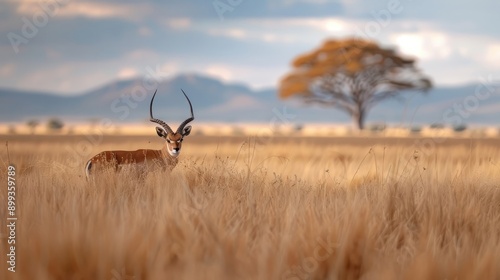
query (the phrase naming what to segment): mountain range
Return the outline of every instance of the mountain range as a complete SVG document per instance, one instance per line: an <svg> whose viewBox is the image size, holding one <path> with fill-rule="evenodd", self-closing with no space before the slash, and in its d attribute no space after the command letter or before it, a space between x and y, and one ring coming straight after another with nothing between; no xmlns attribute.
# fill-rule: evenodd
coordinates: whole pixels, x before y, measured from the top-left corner
<svg viewBox="0 0 500 280"><path fill-rule="evenodd" d="M299 99L280 100L277 95L277 89L273 88L259 90L254 90L244 84L226 83L216 78L194 74L183 74L158 82L141 78L114 81L90 91L74 96L57 95L50 93L25 91L9 89L0 89L0 122L25 122L32 119L44 120L55 116L69 122L85 122L107 118L114 122L141 122L149 120L149 103L154 90L159 89L153 108L154 116L168 122L180 122L189 116L189 107L181 92L182 88L189 96L194 108L196 120L202 122L248 123L270 123L289 122L294 124L315 123L350 123L350 117L339 111L331 108L303 104ZM383 101L368 113L367 123L384 123L409 126L438 123L451 126L459 124L474 125L498 125L500 118L500 87L494 86L486 87L480 83L453 87L435 87L426 94L411 92L403 94L397 99Z"/></svg>

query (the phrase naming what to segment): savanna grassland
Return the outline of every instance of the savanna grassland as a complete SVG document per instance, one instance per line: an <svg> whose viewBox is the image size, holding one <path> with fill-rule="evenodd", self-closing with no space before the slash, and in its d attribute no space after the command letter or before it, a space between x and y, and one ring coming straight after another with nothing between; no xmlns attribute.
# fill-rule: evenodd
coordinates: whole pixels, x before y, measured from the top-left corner
<svg viewBox="0 0 500 280"><path fill-rule="evenodd" d="M247 138L190 136L185 139L179 165L171 172L156 172L140 178L127 174L106 174L91 182L86 181L83 169L86 160L96 152L112 149L160 148L163 144L158 137L105 136L95 145L85 145L84 136L2 136L1 160L0 217L1 232L0 279L308 279L500 279L500 139L344 138ZM9 141L10 160L17 168L16 181L16 273L7 271L7 154L4 142Z"/></svg>

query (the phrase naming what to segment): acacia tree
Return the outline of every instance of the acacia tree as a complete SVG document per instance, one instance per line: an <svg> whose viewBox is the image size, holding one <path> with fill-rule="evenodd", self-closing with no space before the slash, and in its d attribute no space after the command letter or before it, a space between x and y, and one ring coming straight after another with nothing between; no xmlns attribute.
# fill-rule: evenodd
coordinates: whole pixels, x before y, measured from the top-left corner
<svg viewBox="0 0 500 280"><path fill-rule="evenodd" d="M377 43L360 39L346 39L344 40L329 40L325 42L318 48L308 53L300 55L292 61L293 70L281 80L279 94L281 98L287 98L293 96L298 96L308 103L317 103L334 107L349 114L359 129L363 129L367 112L376 104L385 99L395 97L405 90L420 90L426 93L432 86L432 82L415 67L415 60L398 56L393 49L381 48Z"/></svg>

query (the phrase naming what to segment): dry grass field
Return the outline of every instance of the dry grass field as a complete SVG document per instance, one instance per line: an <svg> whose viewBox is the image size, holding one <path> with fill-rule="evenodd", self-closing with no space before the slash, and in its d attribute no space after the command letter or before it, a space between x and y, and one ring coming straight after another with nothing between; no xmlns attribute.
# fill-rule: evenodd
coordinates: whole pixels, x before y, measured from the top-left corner
<svg viewBox="0 0 500 280"><path fill-rule="evenodd" d="M27 136L1 136L0 211L1 238L0 279L282 279L500 279L500 139L338 138L246 138L189 136L184 142L179 164L171 173L159 172L138 178L125 174L107 174L89 183L85 178L83 170L86 159L99 151L113 149L161 148L160 138L139 136L97 137L93 146L85 136ZM10 160L16 167L16 273L7 270L7 153L4 142L9 141Z"/></svg>

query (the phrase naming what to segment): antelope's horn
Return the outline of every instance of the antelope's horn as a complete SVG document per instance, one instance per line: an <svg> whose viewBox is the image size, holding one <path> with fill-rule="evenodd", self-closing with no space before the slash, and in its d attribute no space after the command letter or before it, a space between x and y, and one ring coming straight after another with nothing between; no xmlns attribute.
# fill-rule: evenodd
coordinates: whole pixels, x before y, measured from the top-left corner
<svg viewBox="0 0 500 280"><path fill-rule="evenodd" d="M172 133L173 135L173 131L168 124L161 120L153 118L152 107L155 96L157 92L157 90L155 90L155 92L151 100L150 107L150 121L158 124L162 126L168 133Z"/></svg>
<svg viewBox="0 0 500 280"><path fill-rule="evenodd" d="M182 92L186 98L189 104L190 108L191 117L182 122L178 128L176 133L181 133L182 135L182 132L187 124L195 119L194 118L194 117L192 105L189 98L188 97L185 92L181 89Z"/></svg>

